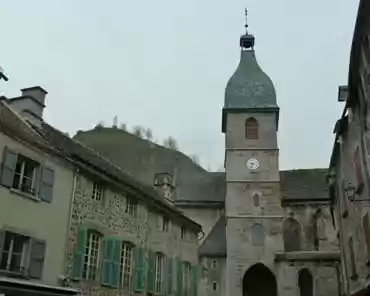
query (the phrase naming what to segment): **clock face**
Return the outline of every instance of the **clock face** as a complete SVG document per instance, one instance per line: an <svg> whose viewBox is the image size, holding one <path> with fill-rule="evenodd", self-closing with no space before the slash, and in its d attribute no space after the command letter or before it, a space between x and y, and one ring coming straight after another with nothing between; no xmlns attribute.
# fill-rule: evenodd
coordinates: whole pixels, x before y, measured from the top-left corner
<svg viewBox="0 0 370 296"><path fill-rule="evenodd" d="M258 160L254 158L249 158L251 159L248 159L246 163L246 167L251 170L255 170L259 168L259 162Z"/></svg>

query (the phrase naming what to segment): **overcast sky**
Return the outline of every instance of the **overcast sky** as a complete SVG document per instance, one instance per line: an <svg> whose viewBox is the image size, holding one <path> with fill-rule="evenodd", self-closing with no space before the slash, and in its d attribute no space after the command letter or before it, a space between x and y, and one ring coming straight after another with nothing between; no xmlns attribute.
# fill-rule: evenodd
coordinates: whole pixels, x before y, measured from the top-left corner
<svg viewBox="0 0 370 296"><path fill-rule="evenodd" d="M248 8L249 31L256 36L256 55L259 63L275 84L278 102L281 108L279 129L280 165L282 169L324 167L328 165L333 143L333 126L343 107L337 100L338 85L347 83L349 53L359 0L279 0L189 0L185 1L167 0L105 0L32 0L0 0L0 63L10 78L8 83L0 82L0 93L9 96L18 96L21 88L37 85L44 87L48 93L44 118L58 129L74 134L78 130L90 129L100 120L111 126L114 116L131 127L138 125L151 128L156 139L161 140L170 135L178 140L180 150L188 154L197 154L203 166L216 169L222 165L224 156L224 137L221 131L221 110L223 103L225 85L240 61L239 36L244 33L244 7Z"/></svg>

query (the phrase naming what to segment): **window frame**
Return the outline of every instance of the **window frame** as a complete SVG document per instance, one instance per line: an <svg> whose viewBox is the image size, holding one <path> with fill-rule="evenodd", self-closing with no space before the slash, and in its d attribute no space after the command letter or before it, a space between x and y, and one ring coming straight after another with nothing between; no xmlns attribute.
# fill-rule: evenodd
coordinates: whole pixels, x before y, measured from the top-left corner
<svg viewBox="0 0 370 296"><path fill-rule="evenodd" d="M18 274L22 274L29 268L30 252L31 241L31 237L10 231L5 231L3 248L0 251L0 270L4 272ZM20 263L19 270L15 270L11 267L12 262L15 258L13 257L15 252L13 250L14 246L14 242L17 236L21 237L23 239L22 246L22 250L20 253L16 252L17 256L20 256ZM5 247L6 241L9 236L11 236L9 250L5 251ZM6 267L2 269L3 261L6 256Z"/></svg>
<svg viewBox="0 0 370 296"><path fill-rule="evenodd" d="M134 249L135 247L131 242L123 241L121 243L120 272L120 286L126 288L131 288L132 284L133 275L134 267Z"/></svg>
<svg viewBox="0 0 370 296"><path fill-rule="evenodd" d="M100 182L94 181L92 186L92 190L91 199L97 201L102 201L103 197L103 193L104 189Z"/></svg>
<svg viewBox="0 0 370 296"><path fill-rule="evenodd" d="M87 236L85 248L83 264L82 275L82 280L96 280L98 276L98 272L100 265L100 261L103 235L99 232L94 230L87 230ZM93 276L91 276L91 272L92 268L94 268L93 272ZM94 262L90 261L94 260ZM94 250L94 255L93 253Z"/></svg>
<svg viewBox="0 0 370 296"><path fill-rule="evenodd" d="M17 155L17 159L16 166L14 172L14 177L12 187L13 188L22 192L35 196L37 192L38 187L37 180L37 176L39 172L41 165L40 163L22 154L16 153ZM25 175L25 172L27 164L33 166L33 168L32 177L28 176ZM31 180L31 185L29 189L24 188L25 180ZM18 165L20 165L20 171L18 171Z"/></svg>
<svg viewBox="0 0 370 296"><path fill-rule="evenodd" d="M136 199L130 195L127 195L126 198L126 205L125 212L132 216L136 216L137 214L138 203Z"/></svg>
<svg viewBox="0 0 370 296"><path fill-rule="evenodd" d="M157 294L161 293L163 289L162 282L163 284L164 274L164 267L165 261L164 263L165 258L163 254L161 253L155 253L155 268L154 287L154 293Z"/></svg>

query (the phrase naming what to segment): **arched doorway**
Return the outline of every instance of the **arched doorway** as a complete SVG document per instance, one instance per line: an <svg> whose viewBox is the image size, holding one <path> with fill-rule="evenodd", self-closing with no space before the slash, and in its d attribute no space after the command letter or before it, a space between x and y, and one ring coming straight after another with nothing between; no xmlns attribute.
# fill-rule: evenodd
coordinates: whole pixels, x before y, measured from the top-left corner
<svg viewBox="0 0 370 296"><path fill-rule="evenodd" d="M313 296L313 278L311 272L306 268L299 270L298 279L298 284L300 292L300 296Z"/></svg>
<svg viewBox="0 0 370 296"><path fill-rule="evenodd" d="M258 263L249 268L246 272L243 278L243 296L277 296L277 285L275 277L273 273L264 264Z"/></svg>

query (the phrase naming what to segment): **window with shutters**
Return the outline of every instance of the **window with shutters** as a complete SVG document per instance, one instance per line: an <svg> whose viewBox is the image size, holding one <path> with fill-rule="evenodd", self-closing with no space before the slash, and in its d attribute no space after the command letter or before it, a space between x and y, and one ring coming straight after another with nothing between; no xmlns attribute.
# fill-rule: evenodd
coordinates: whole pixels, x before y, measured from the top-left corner
<svg viewBox="0 0 370 296"><path fill-rule="evenodd" d="M155 262L155 293L161 293L162 291L163 274L164 266L164 258L163 254L159 253L156 253Z"/></svg>
<svg viewBox="0 0 370 296"><path fill-rule="evenodd" d="M133 216L136 216L137 210L137 201L132 196L128 195L126 197L126 213L127 213Z"/></svg>
<svg viewBox="0 0 370 296"><path fill-rule="evenodd" d="M97 271L99 260L101 240L101 234L95 231L88 231L87 238L87 242L85 247L84 260L83 270L82 277L83 279L94 280L96 279Z"/></svg>
<svg viewBox="0 0 370 296"><path fill-rule="evenodd" d="M97 182L93 182L92 199L97 201L101 201L102 199L103 189L101 185Z"/></svg>
<svg viewBox="0 0 370 296"><path fill-rule="evenodd" d="M6 187L15 189L20 192L26 193L28 195L34 196L38 193L39 198L44 201L51 202L53 193L54 175L54 170L46 167L41 167L41 164L29 158L14 152L5 147L0 180L1 185Z"/></svg>
<svg viewBox="0 0 370 296"><path fill-rule="evenodd" d="M250 118L248 118L245 122L245 138L248 139L258 139L258 123L256 119L252 117Z"/></svg>
<svg viewBox="0 0 370 296"><path fill-rule="evenodd" d="M44 257L45 253L45 242L40 240L17 233L5 231L0 231L0 251L1 249L0 258L0 270L8 272L15 276L29 276L27 277L38 279L42 277Z"/></svg>
<svg viewBox="0 0 370 296"><path fill-rule="evenodd" d="M132 244L127 242L122 242L121 253L121 263L120 272L121 286L124 287L130 287L131 285L132 280L133 262L133 250L134 248Z"/></svg>
<svg viewBox="0 0 370 296"><path fill-rule="evenodd" d="M17 273L23 273L27 267L27 263L26 261L30 247L30 238L16 233L10 232L5 233L4 243L3 247L1 251L1 256L0 269Z"/></svg>

